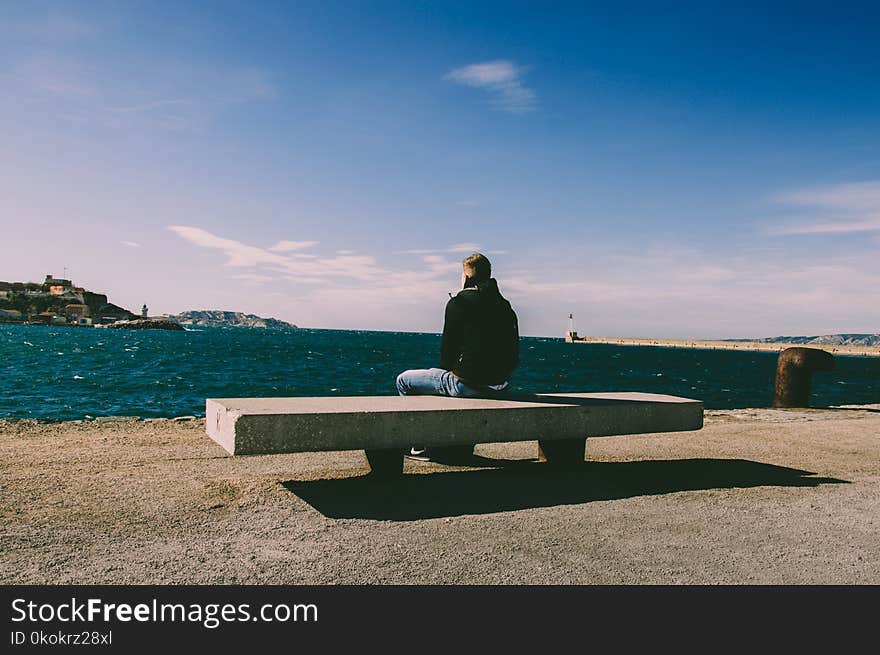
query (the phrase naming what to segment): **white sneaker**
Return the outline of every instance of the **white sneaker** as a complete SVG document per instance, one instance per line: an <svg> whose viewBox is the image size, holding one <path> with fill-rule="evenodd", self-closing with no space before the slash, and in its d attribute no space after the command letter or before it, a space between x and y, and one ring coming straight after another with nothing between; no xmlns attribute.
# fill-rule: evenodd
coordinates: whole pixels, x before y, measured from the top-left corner
<svg viewBox="0 0 880 655"><path fill-rule="evenodd" d="M407 458L419 461L431 461L427 453L427 449L423 447L411 447L409 451L405 456Z"/></svg>

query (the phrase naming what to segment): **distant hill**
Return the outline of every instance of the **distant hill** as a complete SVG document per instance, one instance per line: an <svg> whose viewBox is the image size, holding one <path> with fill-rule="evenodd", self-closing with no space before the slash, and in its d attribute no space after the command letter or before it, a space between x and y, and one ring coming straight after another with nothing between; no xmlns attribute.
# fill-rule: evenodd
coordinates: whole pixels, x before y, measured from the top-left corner
<svg viewBox="0 0 880 655"><path fill-rule="evenodd" d="M191 326L224 327L248 327L271 328L298 328L296 325L273 318L265 318L254 315L237 312L214 310L192 310L168 316L182 325Z"/></svg>
<svg viewBox="0 0 880 655"><path fill-rule="evenodd" d="M747 339L729 339L725 341L771 343L787 343L805 345L844 345L867 346L876 346L880 345L880 334L838 334L836 335L806 336L782 336L765 338Z"/></svg>

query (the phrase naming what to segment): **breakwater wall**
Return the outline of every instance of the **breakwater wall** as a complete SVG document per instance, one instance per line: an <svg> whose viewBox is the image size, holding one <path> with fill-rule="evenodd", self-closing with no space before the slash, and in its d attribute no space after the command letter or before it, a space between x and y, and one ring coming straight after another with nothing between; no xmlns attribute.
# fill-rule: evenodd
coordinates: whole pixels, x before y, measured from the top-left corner
<svg viewBox="0 0 880 655"><path fill-rule="evenodd" d="M739 341L687 340L642 338L604 337L580 336L576 334L567 333L565 339L569 343L606 344L630 346L647 346L677 348L723 350L779 352L791 347L804 347L820 349L836 355L847 356L859 356L880 357L880 346L778 343Z"/></svg>

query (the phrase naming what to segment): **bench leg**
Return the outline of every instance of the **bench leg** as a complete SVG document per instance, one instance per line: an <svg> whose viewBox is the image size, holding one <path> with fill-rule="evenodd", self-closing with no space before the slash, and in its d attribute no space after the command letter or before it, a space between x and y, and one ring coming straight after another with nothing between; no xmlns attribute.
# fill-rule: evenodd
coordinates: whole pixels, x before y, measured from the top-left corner
<svg viewBox="0 0 880 655"><path fill-rule="evenodd" d="M366 457L370 466L372 475L379 477L396 477L402 475L404 455L402 449L374 449L365 451Z"/></svg>
<svg viewBox="0 0 880 655"><path fill-rule="evenodd" d="M544 440L539 440L539 451L540 459L552 465L563 466L575 466L581 464L584 460L585 456L586 438L578 439Z"/></svg>

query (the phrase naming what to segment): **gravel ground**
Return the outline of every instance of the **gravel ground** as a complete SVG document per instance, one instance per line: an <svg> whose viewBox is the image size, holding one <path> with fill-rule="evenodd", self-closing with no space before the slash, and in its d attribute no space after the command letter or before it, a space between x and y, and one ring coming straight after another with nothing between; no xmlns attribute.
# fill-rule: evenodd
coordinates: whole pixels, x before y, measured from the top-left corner
<svg viewBox="0 0 880 655"><path fill-rule="evenodd" d="M747 584L880 584L880 406L818 410L754 410L706 411L706 427L695 432L588 439L587 462L578 470L557 473L538 461L536 443L479 445L474 466L456 468L408 461L405 478L395 485L370 481L362 452L229 457L205 435L203 419L68 422L0 421L0 583L212 584L217 583L324 584L354 583Z"/></svg>

